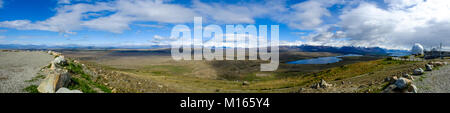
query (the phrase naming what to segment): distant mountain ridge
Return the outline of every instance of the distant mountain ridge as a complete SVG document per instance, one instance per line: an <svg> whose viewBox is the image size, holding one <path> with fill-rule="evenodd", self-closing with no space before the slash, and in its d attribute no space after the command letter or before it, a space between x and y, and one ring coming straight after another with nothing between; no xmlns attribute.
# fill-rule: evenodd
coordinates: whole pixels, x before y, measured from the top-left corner
<svg viewBox="0 0 450 113"><path fill-rule="evenodd" d="M26 50L41 49L89 49L87 50L94 49L96 50L101 49L107 50L110 49L145 49L164 48L168 48L171 46L161 46L157 45L147 46L109 46L85 46L72 44L66 45L58 45L54 46L42 45L31 45L13 44L0 44L0 49L22 49Z"/></svg>
<svg viewBox="0 0 450 113"><path fill-rule="evenodd" d="M404 50L390 50L378 47L363 47L345 46L341 47L323 46L301 45L299 46L281 46L279 47L281 52L292 51L313 52L329 52L347 54L373 55L386 55L398 53L408 53L408 51ZM77 49L98 50L120 49L149 49L166 48L170 48L170 46L168 45L162 45L142 46L113 46L115 47L109 46L82 46L73 44L67 45L52 46L42 45L32 45L10 44L0 44L0 49Z"/></svg>
<svg viewBox="0 0 450 113"><path fill-rule="evenodd" d="M351 54L370 55L389 55L388 50L383 48L377 47L363 47L345 46L341 47L323 46L316 46L306 45L303 45L299 46L282 46L280 47L280 51L294 51L313 52L330 52L334 53Z"/></svg>

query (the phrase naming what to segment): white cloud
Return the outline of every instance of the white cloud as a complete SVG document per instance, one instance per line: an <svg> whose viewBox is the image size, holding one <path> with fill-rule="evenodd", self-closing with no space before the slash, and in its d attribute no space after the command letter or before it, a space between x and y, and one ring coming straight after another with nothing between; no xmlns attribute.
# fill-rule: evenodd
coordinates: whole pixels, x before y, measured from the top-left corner
<svg viewBox="0 0 450 113"><path fill-rule="evenodd" d="M198 12L203 16L207 16L204 18L208 18L218 23L225 24L239 24L243 23L252 24L256 21L253 19L260 17L276 14L278 12L285 10L283 4L284 6L284 2L280 1L266 1L262 3L246 3L234 4L212 3L204 3L198 0L194 0L193 3L193 9Z"/></svg>
<svg viewBox="0 0 450 113"><path fill-rule="evenodd" d="M72 2L69 0L58 0L57 3L60 4L70 4Z"/></svg>
<svg viewBox="0 0 450 113"><path fill-rule="evenodd" d="M165 37L158 35L154 35L152 39L153 40L149 40L152 44L159 45L170 45L170 43L177 40L175 37Z"/></svg>
<svg viewBox="0 0 450 113"><path fill-rule="evenodd" d="M163 25L149 24L134 24L134 25L142 27L146 27L155 28L161 28L159 29L164 28L166 27Z"/></svg>
<svg viewBox="0 0 450 113"><path fill-rule="evenodd" d="M37 30L50 31L63 33L68 34L74 34L73 30L77 30L82 28L81 24L83 17L82 15L87 12L95 12L107 10L111 10L112 8L106 3L99 3L95 4L86 4L66 5L57 8L57 14L54 16L46 20L42 21L31 22L30 20L20 20L6 21L0 22L0 27L13 28L21 30Z"/></svg>
<svg viewBox="0 0 450 113"><path fill-rule="evenodd" d="M389 5L389 9L382 9L371 3L362 3L356 8L343 13L340 17L341 21L338 25L343 29L345 33L350 39L350 41L356 45L369 46L376 46L390 48L408 49L416 42L421 43L427 47L435 46L442 42L448 45L448 36L450 36L448 29L450 29L450 15L447 14L450 12L450 1L442 0L429 0L425 2L414 2L415 5L411 6L411 2L407 2L395 3L395 5ZM408 6L410 7L403 7Z"/></svg>
<svg viewBox="0 0 450 113"><path fill-rule="evenodd" d="M134 22L139 21L146 21L166 23L183 23L192 21L196 13L190 9L184 7L180 5L171 4L167 4L162 1L154 0L120 0L116 2L115 1L114 5L116 12L112 15L95 19L82 23L83 26L94 29L112 32L120 33L124 30L129 29L129 25Z"/></svg>
<svg viewBox="0 0 450 113"><path fill-rule="evenodd" d="M163 37L158 35L154 35L153 39L158 40L162 40L166 38Z"/></svg>
<svg viewBox="0 0 450 113"><path fill-rule="evenodd" d="M303 30L314 30L319 27L321 27L324 23L323 18L332 16L328 8L336 4L339 4L348 3L344 1L334 0L308 0L310 1L301 2L290 6L286 9L290 11L285 11L275 15L271 18L285 24L286 24L291 28Z"/></svg>
<svg viewBox="0 0 450 113"><path fill-rule="evenodd" d="M296 4L290 7L293 11L288 14L282 15L280 16L279 21L286 23L289 27L299 29L312 29L319 26L323 22L321 18L323 16L330 16L330 12L320 3L316 1L306 1L308 2L304 2Z"/></svg>
<svg viewBox="0 0 450 113"><path fill-rule="evenodd" d="M57 14L49 19L42 21L32 22L29 20L17 20L0 22L0 27L13 28L21 30L37 30L50 31L64 33L73 33L73 30L79 30L85 28L87 28L117 33L121 33L123 30L127 30L132 22L141 21L147 21L167 23L183 23L192 21L195 14L195 12L188 8L186 8L180 5L167 4L160 0L117 0L119 1L102 2L98 2L94 4L90 4L80 3L72 5L70 1L59 1L57 2L67 4L56 8ZM98 13L105 11L114 13L105 17ZM97 14L101 16L96 17Z"/></svg>
<svg viewBox="0 0 450 113"><path fill-rule="evenodd" d="M311 0L295 4L288 6L285 1L281 0L257 2L249 2L243 1L233 4L218 2L211 2L205 3L198 0L194 0L190 6L173 3L169 0L122 0L102 2L96 2L92 4L79 3L72 0L58 0L61 5L56 8L57 13L52 17L43 21L17 20L4 21L0 22L0 27L13 28L21 30L40 30L58 32L68 34L74 34L76 30L91 29L119 33L129 29L131 25L160 28L161 27L157 25L135 24L142 22L153 22L160 24L171 23L169 24L188 23L193 22L193 16L203 16L206 23L211 22L222 24L253 24L257 18L267 18L287 25L291 28L299 30L311 30L312 32L301 37L305 41L298 41L285 44L303 44L320 45L341 46L345 45L366 46L376 46L388 48L392 48L409 49L411 45L417 42L422 43L426 47L430 47L441 43L448 44L450 24L450 7L450 1L446 0L384 0L384 4L378 3L386 6L380 7L375 3L364 2L364 0L355 0L351 1L343 0ZM338 13L331 13L328 9L336 4L345 5ZM156 34L151 40L159 43L171 38L164 38ZM327 24L325 18L338 15L334 24ZM4 1L0 0L1 5Z"/></svg>
<svg viewBox="0 0 450 113"><path fill-rule="evenodd" d="M424 1L425 0L384 0L385 4L386 2L390 8L399 9L410 7L411 7L420 3Z"/></svg>

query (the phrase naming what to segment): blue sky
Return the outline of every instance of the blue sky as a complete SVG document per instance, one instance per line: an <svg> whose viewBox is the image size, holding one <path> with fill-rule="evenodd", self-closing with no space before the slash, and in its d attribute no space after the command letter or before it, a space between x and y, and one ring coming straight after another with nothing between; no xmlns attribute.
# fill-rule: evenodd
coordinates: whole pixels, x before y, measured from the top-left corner
<svg viewBox="0 0 450 113"><path fill-rule="evenodd" d="M229 0L225 1L215 0L195 0L191 1L187 0L0 0L0 44L28 44L51 45L65 45L70 44L104 46L139 45L145 45L166 44L172 27L178 24L186 24L192 28L193 16L203 17L203 25L216 24L223 27L227 24L280 25L280 39L284 45L297 45L306 44L313 45L382 47L386 48L407 49L414 43L422 43L427 48L441 42L448 43L447 39L450 34L444 31L450 27L450 17L444 14L450 9L444 6L450 4L447 0L428 1L416 0L303 0L277 0L273 1L251 0ZM433 38L438 41L427 40L423 38ZM410 17L424 17L421 19L415 19ZM428 12L428 16L423 14Z"/></svg>

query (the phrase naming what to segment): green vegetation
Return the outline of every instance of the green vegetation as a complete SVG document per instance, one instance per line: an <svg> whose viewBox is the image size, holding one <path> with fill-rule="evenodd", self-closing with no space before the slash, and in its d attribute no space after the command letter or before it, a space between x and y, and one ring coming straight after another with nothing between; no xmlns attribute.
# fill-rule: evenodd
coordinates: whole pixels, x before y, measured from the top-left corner
<svg viewBox="0 0 450 113"><path fill-rule="evenodd" d="M107 93L111 93L111 90L105 86L99 83L92 81L91 76L83 71L83 69L81 65L77 63L73 63L72 61L69 61L68 66L65 67L71 72L71 73L79 75L81 77L73 76L72 76L71 80L73 83L69 85L69 87L68 88L72 90L75 89L81 90L82 92L87 93L96 93L98 92L94 90L94 88L98 88L104 92Z"/></svg>
<svg viewBox="0 0 450 113"><path fill-rule="evenodd" d="M84 72L82 66L79 64L71 62L69 62L67 68L71 73L78 74L83 78L87 80L91 80L90 75L89 75L85 73Z"/></svg>
<svg viewBox="0 0 450 113"><path fill-rule="evenodd" d="M163 75L167 76L174 75L183 75L183 74L188 72L192 70L191 69L187 67L183 66L165 65L152 65L150 66L146 66L141 69L139 69L140 72L147 73L149 72L155 75Z"/></svg>
<svg viewBox="0 0 450 113"><path fill-rule="evenodd" d="M421 76L417 79L415 80L418 81L423 81L424 78L425 80L426 76Z"/></svg>
<svg viewBox="0 0 450 113"><path fill-rule="evenodd" d="M25 91L29 93L39 93L38 89L37 91L38 86L36 85L31 85L23 89Z"/></svg>
<svg viewBox="0 0 450 113"><path fill-rule="evenodd" d="M360 92L375 93L382 93L383 89L384 89L390 85L388 82L383 83L378 85L372 85L362 89L357 92Z"/></svg>
<svg viewBox="0 0 450 113"><path fill-rule="evenodd" d="M46 68L50 68L52 63L51 63L46 66L44 67Z"/></svg>
<svg viewBox="0 0 450 113"><path fill-rule="evenodd" d="M72 84L69 85L68 89L74 90L75 89L81 90L84 93L98 93L90 87L89 82L88 82L85 80L84 80L77 78L73 77L71 78Z"/></svg>
<svg viewBox="0 0 450 113"><path fill-rule="evenodd" d="M34 77L30 80L26 80L25 82L34 82L40 79L44 79L46 77L44 75L38 74L38 75Z"/></svg>
<svg viewBox="0 0 450 113"><path fill-rule="evenodd" d="M415 58L423 58L425 56L423 55L416 55Z"/></svg>

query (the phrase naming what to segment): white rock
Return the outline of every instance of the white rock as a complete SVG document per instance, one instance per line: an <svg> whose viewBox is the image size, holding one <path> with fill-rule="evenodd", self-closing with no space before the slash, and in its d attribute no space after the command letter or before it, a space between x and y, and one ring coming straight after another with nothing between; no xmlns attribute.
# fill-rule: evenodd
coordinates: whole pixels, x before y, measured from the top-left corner
<svg viewBox="0 0 450 113"><path fill-rule="evenodd" d="M411 80L415 80L414 79L411 75L407 74L404 74L403 77Z"/></svg>
<svg viewBox="0 0 450 113"><path fill-rule="evenodd" d="M52 63L53 63L60 66L65 66L67 63L66 58L65 60L64 56L58 56L58 57L54 59Z"/></svg>
<svg viewBox="0 0 450 113"><path fill-rule="evenodd" d="M38 87L38 91L41 93L53 93L58 89L60 88L68 85L70 81L70 74L66 71L56 70L54 70L58 72L50 74L49 74L41 83Z"/></svg>
<svg viewBox="0 0 450 113"><path fill-rule="evenodd" d="M84 93L79 90L71 90L64 87L62 87L58 89L59 90L55 92L58 93Z"/></svg>
<svg viewBox="0 0 450 113"><path fill-rule="evenodd" d="M412 84L410 86L409 84L408 91L408 92L417 93L417 89L418 90L416 86Z"/></svg>
<svg viewBox="0 0 450 113"><path fill-rule="evenodd" d="M425 71L432 71L432 67L433 69L432 65L426 64L425 67L426 67Z"/></svg>
<svg viewBox="0 0 450 113"><path fill-rule="evenodd" d="M415 69L413 72L414 75L422 75L424 72L425 71L421 68L417 68L419 69Z"/></svg>
<svg viewBox="0 0 450 113"><path fill-rule="evenodd" d="M396 87L400 89L403 89L407 87L408 85L409 83L410 85L410 80L409 80L405 78L399 78L395 83Z"/></svg>

